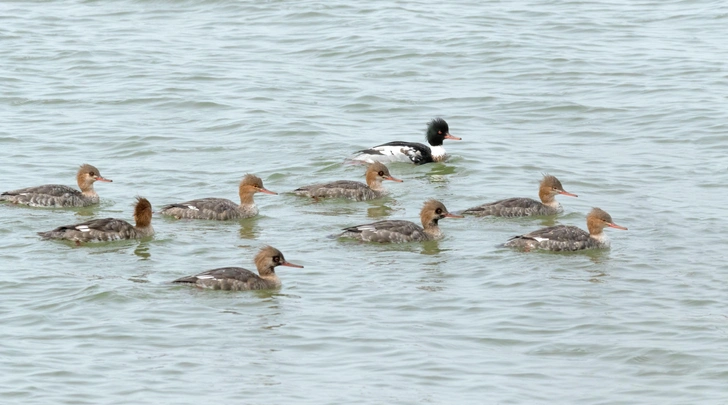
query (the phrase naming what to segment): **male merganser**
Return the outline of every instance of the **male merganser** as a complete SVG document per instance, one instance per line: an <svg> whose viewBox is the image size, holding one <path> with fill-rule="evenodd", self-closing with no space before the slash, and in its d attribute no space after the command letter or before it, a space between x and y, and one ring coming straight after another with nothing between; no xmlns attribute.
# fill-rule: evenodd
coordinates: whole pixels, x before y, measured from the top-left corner
<svg viewBox="0 0 728 405"><path fill-rule="evenodd" d="M472 214L478 216L489 216L516 217L542 215L553 215L563 211L561 205L556 201L554 197L559 194L568 196L577 197L577 195L565 191L561 183L555 176L549 175L545 175L540 184L539 191L540 202L529 198L511 198L485 204L465 210L463 214Z"/></svg>
<svg viewBox="0 0 728 405"><path fill-rule="evenodd" d="M281 284L280 280L275 272L275 267L280 266L285 266L297 268L303 268L303 266L287 262L280 251L270 246L264 246L255 257L255 262L259 275L257 275L247 269L236 267L229 267L213 269L193 276L184 277L173 281L173 283L182 283L193 284L199 287L220 290L231 290L235 291L250 290L259 290L280 288Z"/></svg>
<svg viewBox="0 0 728 405"><path fill-rule="evenodd" d="M437 118L429 122L428 125L426 138L430 146L419 143L396 141L384 144L368 149L358 151L351 159L370 163L377 162L410 162L416 164L422 164L443 161L447 157L443 144L444 139L461 140L461 138L453 136L449 134L449 127L445 120Z"/></svg>
<svg viewBox="0 0 728 405"><path fill-rule="evenodd" d="M257 215L259 211L254 202L253 195L258 192L275 195L278 194L264 188L262 180L258 177L251 174L247 174L240 183L239 188L240 204L238 205L228 199L218 198L206 198L193 200L181 203L167 205L163 207L160 213L164 215L169 215L178 218L220 220L227 220L249 218Z"/></svg>
<svg viewBox="0 0 728 405"><path fill-rule="evenodd" d="M445 218L462 218L462 216L449 213L445 206L439 201L432 199L426 201L420 213L422 228L413 222L402 220L387 220L345 228L343 233L336 236L340 237L353 238L368 242L388 242L399 243L415 241L424 241L442 238L442 234L438 225L439 220Z"/></svg>
<svg viewBox="0 0 728 405"><path fill-rule="evenodd" d="M50 231L37 233L45 239L63 239L78 242L87 242L110 241L125 239L139 239L152 236L154 231L151 225L152 213L152 207L150 203L147 199L138 196L134 211L134 217L136 225L132 225L124 220L112 218L98 219L92 220L78 224L62 226Z"/></svg>
<svg viewBox="0 0 728 405"><path fill-rule="evenodd" d="M101 176L99 170L93 166L88 164L82 164L77 173L77 183L81 191L72 188L64 185L46 185L3 192L0 196L0 201L8 201L14 204L21 204L36 207L83 207L93 205L99 203L99 196L95 191L93 185L94 181L109 182L113 181Z"/></svg>
<svg viewBox="0 0 728 405"><path fill-rule="evenodd" d="M322 198L345 198L358 201L372 200L381 197L387 193L382 184L382 180L388 180L396 182L404 182L391 176L387 167L383 163L375 162L369 166L366 172L366 184L357 181L341 180L329 183L317 184L302 187L293 191L298 195L312 197L315 199Z"/></svg>
<svg viewBox="0 0 728 405"><path fill-rule="evenodd" d="M610 244L607 235L602 232L605 227L610 227L623 230L629 229L613 223L611 216L606 212L598 208L593 208L586 218L588 232L574 226L561 225L544 228L524 235L516 236L510 239L504 246L521 248L525 250L538 249L557 251L571 251L600 248L608 248Z"/></svg>

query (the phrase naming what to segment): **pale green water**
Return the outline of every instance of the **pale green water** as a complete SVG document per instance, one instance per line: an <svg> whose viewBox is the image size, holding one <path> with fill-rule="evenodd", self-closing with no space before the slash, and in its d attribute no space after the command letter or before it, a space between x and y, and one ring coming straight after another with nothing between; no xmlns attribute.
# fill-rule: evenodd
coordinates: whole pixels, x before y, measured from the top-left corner
<svg viewBox="0 0 728 405"><path fill-rule="evenodd" d="M72 184L77 165L88 161L115 183L97 185L102 206L84 210L50 210L0 206L0 342L0 400L2 404L234 403L257 404L538 404L725 404L728 400L728 329L725 201L728 177L728 49L725 45L728 7L720 2L355 2L8 2L0 3L0 190L50 183ZM444 164L389 167L402 184L387 183L392 198L369 203L331 202L316 204L288 195L256 197L262 215L238 224L154 218L155 240L78 247L39 240L35 232L96 217L131 218L133 195L147 196L155 208L184 199L213 196L235 199L238 180L249 171L262 177L268 189L283 192L321 180L362 179L362 168L340 164L354 150L393 140L422 141L427 120L441 115L464 141L445 143L452 160ZM597 205L630 231L611 230L612 250L582 254L526 254L496 247L511 236L555 223L547 219L467 219L441 221L446 238L438 242L390 246L343 243L326 238L342 227L384 218L416 220L423 200L438 197L453 211L504 197L534 196L542 172L553 173L579 198L560 198L566 212L554 221L584 227L584 214ZM167 281L215 267L251 267L255 250L269 243L306 269L280 269L283 288L278 292L227 293L172 286Z"/></svg>

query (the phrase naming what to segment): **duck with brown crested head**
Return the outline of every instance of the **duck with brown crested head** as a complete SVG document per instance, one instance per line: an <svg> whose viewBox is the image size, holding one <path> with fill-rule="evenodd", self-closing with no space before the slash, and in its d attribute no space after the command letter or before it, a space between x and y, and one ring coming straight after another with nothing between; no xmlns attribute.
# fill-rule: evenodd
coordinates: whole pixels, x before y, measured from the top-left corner
<svg viewBox="0 0 728 405"><path fill-rule="evenodd" d="M134 211L135 226L121 219L109 218L97 219L77 224L62 226L50 231L37 233L44 239L60 239L74 241L78 243L83 242L91 242L110 241L126 239L140 239L154 235L154 230L151 225L152 213L152 207L150 203L147 199L138 196Z"/></svg>
<svg viewBox="0 0 728 405"><path fill-rule="evenodd" d="M173 281L173 283L179 283L192 284L198 287L219 290L231 290L235 291L275 289L281 287L281 283L275 271L276 266L284 266L298 268L303 268L303 266L287 262L282 253L277 249L270 246L264 246L255 257L255 263L259 274L257 275L247 269L236 267L228 267L209 270L199 274L192 276L183 277Z"/></svg>
<svg viewBox="0 0 728 405"><path fill-rule="evenodd" d="M102 177L98 169L89 164L82 164L79 169L76 176L78 186L80 191L64 185L60 185L52 184L26 188L4 192L0 194L0 201L7 201L14 204L18 204L36 207L84 207L97 204L99 203L99 197L94 188L94 182L98 181L105 182L112 182L112 180Z"/></svg>
<svg viewBox="0 0 728 405"><path fill-rule="evenodd" d="M507 247L514 247L526 250L537 249L555 251L574 251L588 249L608 248L610 244L606 234L603 232L604 228L609 227L624 230L628 228L615 224L609 214L600 208L593 208L586 218L588 232L574 226L559 225L545 228L526 234L513 237L503 245Z"/></svg>
<svg viewBox="0 0 728 405"><path fill-rule="evenodd" d="M402 180L392 177L387 167L383 163L376 162L368 166L365 176L366 178L366 184L357 181L341 180L328 183L317 184L301 187L293 191L296 195L311 197L315 199L324 198L344 198L359 201L371 200L379 198L387 194L386 190L382 185L382 180L387 180L397 182L402 182Z"/></svg>
<svg viewBox="0 0 728 405"><path fill-rule="evenodd" d="M444 139L461 140L461 138L453 136L449 133L449 127L446 121L441 118L436 118L428 122L426 136L429 146L420 143L397 141L387 143L356 152L354 156L350 157L350 160L370 163L377 162L387 163L390 162L404 162L417 164L421 164L444 161L447 157L443 144Z"/></svg>
<svg viewBox="0 0 728 405"><path fill-rule="evenodd" d="M160 212L162 214L172 216L178 219L184 219L232 220L252 217L257 215L259 211L255 204L253 197L255 193L262 193L276 195L277 193L268 190L264 188L262 180L258 177L248 173L242 180L239 185L239 191L240 203L239 205L230 200L221 198L206 198L191 200L186 202L171 204L164 206Z"/></svg>
<svg viewBox="0 0 728 405"><path fill-rule="evenodd" d="M401 243L405 242L435 240L443 236L438 224L439 220L445 218L462 218L462 216L449 213L444 204L439 201L432 199L425 202L420 212L420 216L422 227L412 222L403 220L387 220L345 228L337 237L352 238L367 242L384 242Z"/></svg>
<svg viewBox="0 0 728 405"><path fill-rule="evenodd" d="M462 212L464 214L471 214L477 216L491 216L514 217L555 215L563 211L560 203L554 199L556 195L563 195L577 197L577 195L565 191L561 183L555 176L545 174L539 186L539 195L540 201L528 198L511 198L485 204L468 209Z"/></svg>

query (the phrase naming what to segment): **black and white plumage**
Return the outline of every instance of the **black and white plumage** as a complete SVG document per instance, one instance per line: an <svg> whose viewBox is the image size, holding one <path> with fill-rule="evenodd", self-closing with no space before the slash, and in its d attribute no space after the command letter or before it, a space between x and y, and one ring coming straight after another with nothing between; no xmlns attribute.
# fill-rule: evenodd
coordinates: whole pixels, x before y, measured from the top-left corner
<svg viewBox="0 0 728 405"><path fill-rule="evenodd" d="M80 165L76 178L80 191L64 185L58 185L52 184L26 188L4 192L0 194L0 201L7 201L11 203L31 206L36 207L82 207L99 204L99 196L95 191L93 185L95 181L108 182L112 182L112 180L102 177L98 169L93 166L88 164Z"/></svg>
<svg viewBox="0 0 728 405"><path fill-rule="evenodd" d="M565 191L561 183L555 176L545 174L539 186L539 196L541 201L537 201L529 198L511 198L485 204L465 210L462 214L470 214L478 216L490 216L513 217L534 216L539 215L544 216L557 214L563 211L561 205L555 200L555 196L560 194L568 196L577 197L577 195Z"/></svg>
<svg viewBox="0 0 728 405"><path fill-rule="evenodd" d="M134 212L135 226L123 220L112 218L96 219L77 224L62 226L50 231L37 233L44 239L63 239L78 242L89 242L110 241L126 239L140 239L154 235L154 231L151 225L152 209L150 202L146 198L138 197Z"/></svg>
<svg viewBox="0 0 728 405"><path fill-rule="evenodd" d="M430 146L420 143L397 141L387 143L356 152L349 160L360 161L369 163L380 162L384 163L395 162L405 162L417 164L422 164L442 161L446 159L447 155L443 146L444 139L461 140L461 138L450 135L448 123L444 119L436 118L428 123L426 138Z"/></svg>
<svg viewBox="0 0 728 405"><path fill-rule="evenodd" d="M166 205L161 209L160 214L172 216L178 219L184 218L189 219L228 220L240 219L252 217L257 215L259 211L253 199L253 195L258 192L275 195L278 194L264 188L262 180L258 177L248 173L242 180L239 185L239 191L240 203L239 205L227 199L219 198L205 198L192 200L180 203Z"/></svg>
<svg viewBox="0 0 728 405"><path fill-rule="evenodd" d="M610 247L609 240L602 230L607 227L625 230L628 228L613 223L611 216L600 208L594 208L587 216L587 224L588 232L574 226L559 225L545 228L526 234L513 237L503 245L507 247L514 247L526 250L537 249L555 251L572 251L601 248L606 248Z"/></svg>
<svg viewBox="0 0 728 405"><path fill-rule="evenodd" d="M462 216L452 214L448 212L444 204L436 200L427 200L421 210L420 216L422 227L412 222L403 220L387 220L345 228L337 237L352 238L367 242L378 242L382 243L386 242L397 243L432 240L441 238L442 234L438 225L439 220L445 218L462 218Z"/></svg>
<svg viewBox="0 0 728 405"><path fill-rule="evenodd" d="M275 272L275 267L280 266L303 268L303 266L291 263L286 261L283 255L279 250L269 246L266 246L261 249L254 259L259 276L246 269L237 267L228 267L209 270L199 274L192 276L183 277L173 281L173 283L179 283L192 284L198 287L211 289L240 291L245 290L259 290L280 288L281 283Z"/></svg>
<svg viewBox="0 0 728 405"><path fill-rule="evenodd" d="M383 163L376 162L368 166L366 173L366 184L357 181L341 180L333 182L317 184L301 187L293 191L296 195L307 196L315 199L324 198L344 198L359 201L363 201L370 200L382 197L387 193L382 184L382 180L388 180L396 182L402 182L402 180L392 177L387 167Z"/></svg>

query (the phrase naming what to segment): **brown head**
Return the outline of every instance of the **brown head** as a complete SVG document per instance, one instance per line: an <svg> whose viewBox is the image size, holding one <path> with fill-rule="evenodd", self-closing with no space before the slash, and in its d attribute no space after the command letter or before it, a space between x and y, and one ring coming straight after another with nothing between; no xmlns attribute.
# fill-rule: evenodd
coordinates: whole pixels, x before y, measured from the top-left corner
<svg viewBox="0 0 728 405"><path fill-rule="evenodd" d="M152 214L152 207L150 202L145 198L141 197L137 197L134 212L134 217L137 228L141 228L149 226L151 224Z"/></svg>
<svg viewBox="0 0 728 405"><path fill-rule="evenodd" d="M262 276L270 275L275 273L275 267L280 266L284 266L298 268L303 268L303 266L291 263L286 261L282 253L277 249L270 246L264 246L255 257L254 261L259 274Z"/></svg>
<svg viewBox="0 0 728 405"><path fill-rule="evenodd" d="M439 201L432 199L426 201L421 210L420 215L421 221L424 228L437 227L439 219L448 218L463 218L463 216L449 213L444 204Z"/></svg>
<svg viewBox="0 0 728 405"><path fill-rule="evenodd" d="M539 196L542 202L542 203L546 204L554 201L554 197L559 194L568 196L577 197L577 195L565 191L561 183L556 177L551 175L545 174L540 184L539 192Z"/></svg>
<svg viewBox="0 0 728 405"><path fill-rule="evenodd" d="M259 192L267 194L277 195L277 193L268 190L264 188L262 180L258 177L254 175L250 174L246 174L240 183L239 188L239 194L242 204L253 204L253 195Z"/></svg>
<svg viewBox="0 0 728 405"><path fill-rule="evenodd" d="M391 176L387 167L383 164L379 162L375 162L368 167L366 174L366 182L369 187L373 189L377 189L381 188L381 182L384 180L388 180L398 182L403 182L402 180L395 178Z"/></svg>
<svg viewBox="0 0 728 405"><path fill-rule="evenodd" d="M95 167L89 164L82 164L77 173L77 183L79 187L82 191L91 190L93 189L93 183L96 181L108 182L112 182L112 180L104 178L100 174L99 170Z"/></svg>
<svg viewBox="0 0 728 405"><path fill-rule="evenodd" d="M623 230L627 230L628 228L618 225L613 222L611 217L608 213L601 209L595 207L587 216L587 227L590 235L596 235L601 234L604 228L610 227Z"/></svg>

